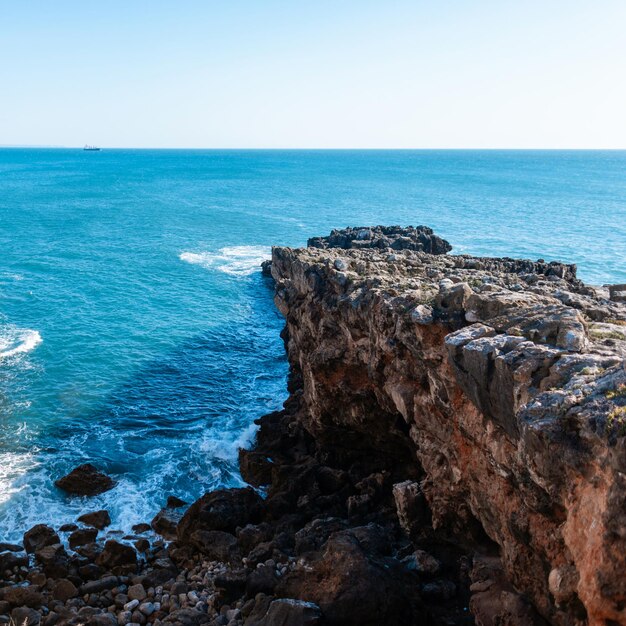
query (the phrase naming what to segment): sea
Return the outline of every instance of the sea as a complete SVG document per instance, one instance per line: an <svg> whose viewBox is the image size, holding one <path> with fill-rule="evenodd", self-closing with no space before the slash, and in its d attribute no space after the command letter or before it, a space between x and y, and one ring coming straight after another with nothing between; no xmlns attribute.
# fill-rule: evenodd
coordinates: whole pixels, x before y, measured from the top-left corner
<svg viewBox="0 0 626 626"><path fill-rule="evenodd" d="M89 511L106 507L116 528L127 530L135 523L150 520L171 494L189 502L216 487L242 485L237 463L238 449L254 442L256 417L280 408L286 397L287 362L279 334L284 322L272 303L272 283L260 274L260 262L270 257L271 246L304 246L309 237L328 233L333 228L379 224L427 225L452 243L454 252L577 262L580 277L591 284L626 283L626 151L265 151L20 149L1 149L0 154L0 540L16 540L34 523L64 524ZM54 480L85 461L92 463L118 481L115 489L93 498L71 497L54 487Z"/></svg>

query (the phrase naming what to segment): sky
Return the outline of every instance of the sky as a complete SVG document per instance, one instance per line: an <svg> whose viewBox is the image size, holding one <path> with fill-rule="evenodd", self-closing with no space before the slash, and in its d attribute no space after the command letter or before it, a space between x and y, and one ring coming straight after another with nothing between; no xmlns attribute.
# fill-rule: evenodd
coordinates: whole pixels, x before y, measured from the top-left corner
<svg viewBox="0 0 626 626"><path fill-rule="evenodd" d="M0 0L0 145L47 145L80 146L88 142L104 147L239 148L626 148L626 0L617 0L197 0Z"/></svg>

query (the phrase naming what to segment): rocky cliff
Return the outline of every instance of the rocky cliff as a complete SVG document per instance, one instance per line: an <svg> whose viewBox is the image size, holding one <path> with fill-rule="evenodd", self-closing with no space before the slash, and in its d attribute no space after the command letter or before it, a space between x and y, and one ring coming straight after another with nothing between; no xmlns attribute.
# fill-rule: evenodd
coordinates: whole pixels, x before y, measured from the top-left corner
<svg viewBox="0 0 626 626"><path fill-rule="evenodd" d="M263 271L273 276L276 304L285 317L284 339L290 364L289 397L283 410L261 417L255 448L240 451L241 474L253 487L211 491L189 506L172 495L151 524L137 524L129 536L109 528L110 516L98 510L56 529L41 524L26 532L22 545L0 544L0 623L36 626L369 626L411 624L423 626L605 626L626 625L626 285L592 288L576 279L576 266L561 263L448 255L450 245L427 228L370 227L348 229L312 240L306 249L275 248ZM81 498L114 487L114 482L87 463L56 483Z"/></svg>
<svg viewBox="0 0 626 626"><path fill-rule="evenodd" d="M274 248L271 272L276 282L276 304L286 319L286 345L295 380L299 422L319 446L346 460L358 452L397 459L399 484L394 489L404 528L422 525L423 510L402 511L407 489L424 496L433 528L455 544L474 547L474 580L471 606L481 624L526 623L527 616L515 622L516 591L529 600L542 618L553 624L626 624L626 306L610 299L609 290L587 286L576 279L576 268L565 264L427 254L418 247L378 246L369 229L351 229L360 246L346 245L342 233L306 249ZM481 576L481 552L493 567L503 566L507 583L497 583L492 574Z"/></svg>

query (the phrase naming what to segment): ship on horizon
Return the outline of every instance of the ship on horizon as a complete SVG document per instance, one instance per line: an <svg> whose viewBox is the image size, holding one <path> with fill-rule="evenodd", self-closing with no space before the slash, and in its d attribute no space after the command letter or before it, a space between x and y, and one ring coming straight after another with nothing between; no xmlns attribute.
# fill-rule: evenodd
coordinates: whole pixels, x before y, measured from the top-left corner
<svg viewBox="0 0 626 626"><path fill-rule="evenodd" d="M88 145L86 144L83 149L85 151L100 151L100 148L94 145Z"/></svg>

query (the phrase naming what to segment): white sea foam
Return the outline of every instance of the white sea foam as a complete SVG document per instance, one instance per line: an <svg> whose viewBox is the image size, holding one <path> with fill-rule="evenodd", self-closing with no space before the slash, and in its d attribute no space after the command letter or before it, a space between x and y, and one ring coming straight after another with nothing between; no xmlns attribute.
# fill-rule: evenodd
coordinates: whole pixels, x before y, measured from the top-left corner
<svg viewBox="0 0 626 626"><path fill-rule="evenodd" d="M11 357L31 351L43 341L38 331L29 329L21 329L11 325L0 325L0 359Z"/></svg>
<svg viewBox="0 0 626 626"><path fill-rule="evenodd" d="M262 246L234 246L222 248L216 252L183 252L178 256L181 260L189 263L199 265L207 269L214 269L235 276L248 276L260 270L260 266L263 261L269 259L271 255L271 248Z"/></svg>
<svg viewBox="0 0 626 626"><path fill-rule="evenodd" d="M201 442L199 447L201 452L210 457L222 460L235 462L238 457L239 449L250 447L258 430L258 425L251 424L240 433L226 432L216 432L211 430ZM238 436L233 438L233 434Z"/></svg>
<svg viewBox="0 0 626 626"><path fill-rule="evenodd" d="M29 453L0 452L0 505L8 501L12 495L22 490L26 486L19 484L19 479L27 472L37 467L38 464L34 457Z"/></svg>

